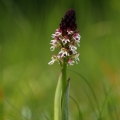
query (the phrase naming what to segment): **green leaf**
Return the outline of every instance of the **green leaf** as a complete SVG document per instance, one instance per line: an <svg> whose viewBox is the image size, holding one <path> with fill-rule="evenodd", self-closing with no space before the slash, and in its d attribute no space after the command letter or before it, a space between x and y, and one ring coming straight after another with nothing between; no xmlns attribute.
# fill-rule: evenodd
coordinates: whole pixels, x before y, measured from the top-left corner
<svg viewBox="0 0 120 120"><path fill-rule="evenodd" d="M63 96L62 107L62 120L68 120L69 118L69 93L70 83L70 79L68 79L68 83L66 89L66 90Z"/></svg>
<svg viewBox="0 0 120 120"><path fill-rule="evenodd" d="M57 85L55 94L54 103L54 120L61 120L61 103L62 89L62 74L60 74Z"/></svg>

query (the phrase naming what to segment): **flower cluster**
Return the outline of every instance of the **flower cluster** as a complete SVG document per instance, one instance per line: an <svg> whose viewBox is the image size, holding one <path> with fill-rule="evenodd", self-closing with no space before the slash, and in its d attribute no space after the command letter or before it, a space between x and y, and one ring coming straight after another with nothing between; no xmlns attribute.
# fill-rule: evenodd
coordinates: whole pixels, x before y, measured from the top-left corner
<svg viewBox="0 0 120 120"><path fill-rule="evenodd" d="M59 61L57 62L61 64L59 65L62 65L64 61L65 61L67 65L70 64L68 65L73 65L74 63L78 63L79 59L79 53L77 53L77 47L75 46L80 46L80 39L81 37L78 31L76 31L77 26L75 22L76 21L75 12L75 11L71 9L67 11L64 17L61 22L60 26L55 32L55 34L52 34L53 41L52 39L50 44L53 45L50 48L52 52L53 50L54 52L55 48L60 48L60 53L59 51L58 55L54 55L53 54L52 59L48 64L50 65L54 63L55 61Z"/></svg>

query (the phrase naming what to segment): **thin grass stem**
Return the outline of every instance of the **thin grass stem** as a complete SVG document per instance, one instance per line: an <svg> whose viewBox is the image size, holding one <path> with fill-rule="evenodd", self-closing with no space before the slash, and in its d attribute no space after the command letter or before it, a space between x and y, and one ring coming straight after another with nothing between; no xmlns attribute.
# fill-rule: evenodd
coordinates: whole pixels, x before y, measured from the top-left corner
<svg viewBox="0 0 120 120"><path fill-rule="evenodd" d="M98 118L98 115L95 110L92 100L91 100L89 95L86 90L84 90L87 96L90 103L90 105L93 111L95 111L95 114Z"/></svg>
<svg viewBox="0 0 120 120"><path fill-rule="evenodd" d="M113 83L108 92L106 95L106 96L101 109L98 120L101 120L103 109L107 100L108 96L110 93L113 87L114 83Z"/></svg>
<svg viewBox="0 0 120 120"><path fill-rule="evenodd" d="M100 114L100 109L98 101L93 89L89 82L79 73L73 70L69 69L68 70L70 71L77 74L78 75L84 80L90 89L92 94L93 94L94 99L96 102L97 107Z"/></svg>
<svg viewBox="0 0 120 120"><path fill-rule="evenodd" d="M29 119L25 117L25 116L20 113L22 112L18 110L6 97L5 99L15 110L15 111L27 120L29 120Z"/></svg>
<svg viewBox="0 0 120 120"><path fill-rule="evenodd" d="M111 99L115 110L116 118L118 120L119 120L116 107L114 102L112 98L111 96Z"/></svg>
<svg viewBox="0 0 120 120"><path fill-rule="evenodd" d="M76 105L78 109L79 113L79 119L82 120L83 120L83 118L81 110L76 100L71 96L69 96L74 102Z"/></svg>

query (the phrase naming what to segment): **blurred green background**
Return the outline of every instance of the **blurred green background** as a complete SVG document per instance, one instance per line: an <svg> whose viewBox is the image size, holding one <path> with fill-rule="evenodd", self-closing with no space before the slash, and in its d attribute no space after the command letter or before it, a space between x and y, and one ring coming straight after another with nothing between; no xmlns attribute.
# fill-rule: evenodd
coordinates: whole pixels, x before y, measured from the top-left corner
<svg viewBox="0 0 120 120"><path fill-rule="evenodd" d="M95 98L91 90L89 85L79 76L73 72L68 70L67 76L71 78L71 84L70 95L78 102L81 112L81 120L98 120L100 112L101 111L101 116L100 120L116 120L120 119L120 49L120 1L118 0L56 0L1 0L0 3L0 120L4 119L5 120L53 120L53 109L54 95L58 77L60 72L60 66L56 63L51 66L47 64L51 59L52 54L57 52L50 52L50 44L51 36L59 26L61 19L65 13L68 9L72 8L76 11L77 23L77 28L80 32L81 38L81 46L77 49L80 53L80 63L76 65L72 66L68 66L68 69L74 70L78 72L87 79L93 90L96 96L97 100ZM70 120L80 120L79 113L74 101L70 98ZM100 105L98 107L97 101Z"/></svg>

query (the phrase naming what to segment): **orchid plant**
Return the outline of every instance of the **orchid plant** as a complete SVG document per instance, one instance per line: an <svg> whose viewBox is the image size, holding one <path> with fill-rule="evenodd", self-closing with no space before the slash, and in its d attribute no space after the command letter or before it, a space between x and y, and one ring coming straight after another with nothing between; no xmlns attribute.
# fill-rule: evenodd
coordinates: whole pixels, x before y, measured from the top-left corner
<svg viewBox="0 0 120 120"><path fill-rule="evenodd" d="M76 63L77 65L79 61L79 57L80 53L77 52L77 45L79 48L80 44L80 40L81 36L80 37L79 31L75 30L77 29L76 21L76 17L75 12L73 9L69 9L71 10L68 10L62 19L58 29L57 28L54 34L52 34L53 41L52 39L50 45L52 45L49 50L53 51L58 48L60 49L60 50L57 55L53 55L52 58L52 60L47 64L51 65L55 62L57 61L61 67L61 73L58 82L55 95L54 104L54 120L67 120L69 119L68 115L69 107L69 94L70 78L67 80L66 70L68 65L73 65Z"/></svg>

